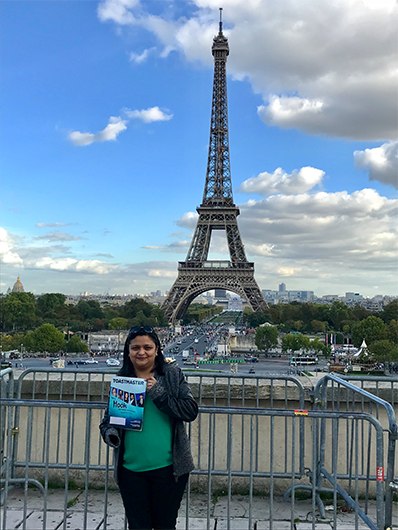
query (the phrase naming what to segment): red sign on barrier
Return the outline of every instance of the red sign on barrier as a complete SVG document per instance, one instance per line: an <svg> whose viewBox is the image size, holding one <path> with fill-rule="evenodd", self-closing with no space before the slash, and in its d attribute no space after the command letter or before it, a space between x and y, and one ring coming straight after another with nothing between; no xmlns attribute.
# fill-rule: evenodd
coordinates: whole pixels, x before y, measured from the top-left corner
<svg viewBox="0 0 398 530"><path fill-rule="evenodd" d="M377 481L384 481L384 467L377 467L377 474L376 472Z"/></svg>
<svg viewBox="0 0 398 530"><path fill-rule="evenodd" d="M295 415L308 415L308 411L306 410L296 410L294 411Z"/></svg>

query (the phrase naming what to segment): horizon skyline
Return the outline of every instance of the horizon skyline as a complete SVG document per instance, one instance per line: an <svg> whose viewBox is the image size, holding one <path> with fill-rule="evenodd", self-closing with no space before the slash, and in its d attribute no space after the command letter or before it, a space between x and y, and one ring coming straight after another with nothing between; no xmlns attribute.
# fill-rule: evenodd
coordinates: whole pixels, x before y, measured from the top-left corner
<svg viewBox="0 0 398 530"><path fill-rule="evenodd" d="M3 192L0 249L3 264L0 288L5 293L18 275L37 292L145 292L170 290L177 275L177 263L185 259L197 220L197 211L205 184L213 73L212 41L218 30L219 4L213 0L127 0L97 0L90 2L6 2L2 6L3 29L2 92L2 140ZM240 210L238 224L247 256L255 265L255 277L261 291L284 282L304 291L310 282L313 292L359 292L365 296L398 296L397 208L398 200L397 80L395 35L398 7L394 0L337 0L332 4L287 0L282 4L258 0L242 4L233 0L223 0L223 29L231 47L227 63L230 155L234 201ZM226 237L213 232L208 259L229 260Z"/></svg>
<svg viewBox="0 0 398 530"><path fill-rule="evenodd" d="M287 289L284 291L279 291L279 289L271 289L269 288L263 289L259 286L261 291L265 291L269 290L278 292L301 291L310 291L314 292L314 298L320 298L330 296L337 296L340 298L344 298L347 293L359 294L366 299L370 299L376 296L379 296L396 298L398 296L386 293L380 293L371 297L360 292L350 291L346 291L345 294L330 293L318 295L311 289ZM135 296L147 296L159 289L143 293L113 293L109 292L103 293L97 293L84 290L79 293L67 293L59 291L53 291L51 292L63 294L66 296ZM24 288L24 292L30 292L36 296L40 296L47 293L44 292L38 293L34 291L29 291ZM8 290L12 290L12 286L9 286L6 292L0 291L0 295L5 296ZM215 290L210 288L209 290L197 296L204 296L208 293ZM166 296L167 289L164 291L160 290L160 297ZM227 289L225 289L227 293L231 293L235 296L239 296L239 295ZM22 279L19 275L17 279Z"/></svg>

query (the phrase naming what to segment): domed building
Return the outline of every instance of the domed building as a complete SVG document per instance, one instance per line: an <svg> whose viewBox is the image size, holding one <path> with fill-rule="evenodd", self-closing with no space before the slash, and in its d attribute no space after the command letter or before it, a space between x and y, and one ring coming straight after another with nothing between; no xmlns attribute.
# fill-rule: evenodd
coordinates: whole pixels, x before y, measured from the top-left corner
<svg viewBox="0 0 398 530"><path fill-rule="evenodd" d="M20 280L20 277L18 276L16 281L12 289L12 292L24 292L24 288L23 285Z"/></svg>

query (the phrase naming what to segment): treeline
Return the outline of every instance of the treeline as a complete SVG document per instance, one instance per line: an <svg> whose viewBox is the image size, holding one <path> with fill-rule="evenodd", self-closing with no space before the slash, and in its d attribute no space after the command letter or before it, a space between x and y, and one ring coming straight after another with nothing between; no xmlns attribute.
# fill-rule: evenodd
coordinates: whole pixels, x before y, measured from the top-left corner
<svg viewBox="0 0 398 530"><path fill-rule="evenodd" d="M274 346L276 342L276 335L280 332L288 334L282 338L282 350L287 351L295 351L299 349L314 348L314 342L309 343L305 333L328 335L328 344L331 344L331 335L334 334L334 344L344 344L348 339L358 349L364 339L369 352L374 358L379 360L398 361L398 300L393 300L381 312L373 313L358 305L352 308L337 300L330 306L315 304L302 304L294 302L290 304L280 304L272 306L266 311L255 313L245 310L244 319L248 325L257 328L256 337L256 342L260 349L266 349ZM274 326L258 327L265 323L269 323ZM320 343L315 345L317 350L322 351Z"/></svg>
<svg viewBox="0 0 398 530"><path fill-rule="evenodd" d="M104 329L126 329L131 326L142 324L154 326L166 326L168 322L159 306L150 304L142 299L134 299L118 307L107 305L102 306L95 300L81 300L75 305L65 304L66 297L59 293L47 293L37 298L31 293L11 293L0 299L1 331L6 332L24 332L35 329L45 323L53 324L56 328L69 330L73 332L78 331L100 331Z"/></svg>
<svg viewBox="0 0 398 530"><path fill-rule="evenodd" d="M348 306L342 302L336 301L329 305L293 302L288 304L283 304L271 305L267 311L253 313L250 309L246 308L243 316L245 322L250 326L254 328L266 322L277 325L280 332L288 333L295 331L303 333L317 333L332 332L351 333L356 324L364 320L370 316L374 316L382 320L388 326L392 320L398 321L398 300L393 300L380 312L375 313L366 309L358 304L353 308Z"/></svg>

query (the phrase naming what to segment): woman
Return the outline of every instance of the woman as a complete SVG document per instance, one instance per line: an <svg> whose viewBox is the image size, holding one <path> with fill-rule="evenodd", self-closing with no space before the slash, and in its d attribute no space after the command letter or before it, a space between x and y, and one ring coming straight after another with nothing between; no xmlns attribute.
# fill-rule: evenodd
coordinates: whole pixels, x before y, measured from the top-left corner
<svg viewBox="0 0 398 530"><path fill-rule="evenodd" d="M144 407L143 427L141 432L118 429L109 424L109 416L107 410L100 426L101 433L105 442L115 449L115 479L119 486L130 530L168 530L175 529L178 511L190 471L194 468L189 442L183 422L191 422L197 417L198 407L182 372L176 364L168 365L163 356L159 339L153 328L146 326L138 326L130 329L124 348L123 366L117 375L145 379L147 384Z"/></svg>

